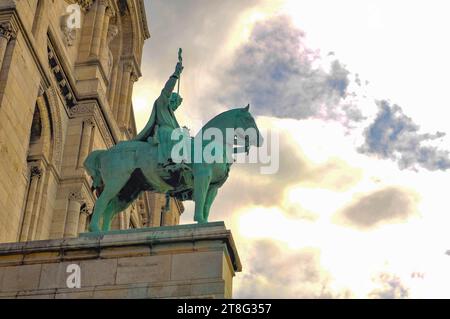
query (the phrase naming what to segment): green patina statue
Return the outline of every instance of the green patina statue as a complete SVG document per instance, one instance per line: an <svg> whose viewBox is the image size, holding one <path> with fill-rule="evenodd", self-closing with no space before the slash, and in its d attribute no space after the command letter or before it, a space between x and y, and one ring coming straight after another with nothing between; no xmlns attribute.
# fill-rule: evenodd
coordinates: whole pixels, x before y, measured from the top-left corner
<svg viewBox="0 0 450 319"><path fill-rule="evenodd" d="M248 152L250 145L261 146L263 139L253 118L249 111L249 107L233 109L220 114L208 122L194 138L186 137L186 129L181 129L175 117L174 111L182 104L182 97L173 91L180 78L183 68L180 48L178 64L174 73L168 80L154 105L149 121L142 131L132 140L120 142L110 149L93 151L84 162L84 167L93 180L92 188L96 191L98 196L89 228L92 232L109 231L114 215L126 209L143 191L153 191L182 200L194 200L195 204L194 220L200 223L207 223L210 209L219 189L228 177L230 167L233 162L231 155L243 151ZM180 159L173 156L175 146L184 146ZM255 134L246 134L250 131ZM244 141L244 145L238 143Z"/></svg>

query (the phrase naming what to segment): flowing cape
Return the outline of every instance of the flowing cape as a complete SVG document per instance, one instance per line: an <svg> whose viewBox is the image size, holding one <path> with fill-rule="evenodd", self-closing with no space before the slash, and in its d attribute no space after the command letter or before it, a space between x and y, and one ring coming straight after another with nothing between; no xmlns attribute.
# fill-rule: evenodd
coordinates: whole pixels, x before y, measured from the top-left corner
<svg viewBox="0 0 450 319"><path fill-rule="evenodd" d="M147 141L148 138L153 135L156 124L157 124L156 119L156 102L155 102L149 119L146 125L140 133L135 136L132 140L137 141Z"/></svg>

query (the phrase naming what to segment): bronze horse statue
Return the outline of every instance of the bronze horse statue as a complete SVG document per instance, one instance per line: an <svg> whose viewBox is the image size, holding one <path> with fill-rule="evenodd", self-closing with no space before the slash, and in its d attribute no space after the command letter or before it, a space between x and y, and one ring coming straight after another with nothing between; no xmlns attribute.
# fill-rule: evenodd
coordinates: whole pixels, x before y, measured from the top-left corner
<svg viewBox="0 0 450 319"><path fill-rule="evenodd" d="M261 147L263 140L255 121L248 107L234 109L221 113L208 122L190 142L195 153L202 152L212 145L218 153L214 157L222 160L206 161L202 158L199 162L194 159L195 154L191 154L191 161L183 165L188 169L179 169L168 175L167 172L162 172L158 164L158 147L147 142L139 141L124 141L107 150L97 150L90 153L84 163L84 167L93 180L93 187L99 196L95 204L93 215L89 227L90 231L96 232L110 230L112 219L118 213L124 210L144 191L152 191L165 194L183 200L195 200L195 211L194 220L200 223L207 223L210 209L219 189L226 181L233 161L229 161L229 154L235 153L238 146L241 150L243 145L236 144L236 140L245 141L245 152L251 146ZM231 143L225 138L207 142L202 140L203 134L208 128L221 133L224 138L230 129L237 132L235 142ZM257 133L244 135L249 129ZM198 138L202 141L199 145L194 142ZM101 219L103 220L100 228Z"/></svg>

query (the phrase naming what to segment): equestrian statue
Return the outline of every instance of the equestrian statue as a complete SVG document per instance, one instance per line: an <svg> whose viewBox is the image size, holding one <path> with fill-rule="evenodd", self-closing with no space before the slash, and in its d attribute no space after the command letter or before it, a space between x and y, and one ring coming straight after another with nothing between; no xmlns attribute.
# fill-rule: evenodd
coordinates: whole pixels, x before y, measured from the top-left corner
<svg viewBox="0 0 450 319"><path fill-rule="evenodd" d="M182 201L191 200L195 201L195 211L194 220L199 223L207 223L210 209L219 189L226 181L233 161L230 155L240 152L248 152L250 146L261 147L263 140L255 121L249 110L249 106L226 111L211 119L199 132L195 137L189 137L186 128L181 128L175 116L175 112L184 100L179 94L179 81L184 68L180 49L175 72L171 75L154 104L150 119L142 131L130 140L120 142L108 150L96 150L90 153L83 165L92 179L92 188L98 195L89 227L90 232L109 231L114 216L125 209L144 191L149 191L166 194L168 199L172 197ZM232 138L217 138L205 139L204 134L209 131L219 133L224 137L230 132L234 132ZM182 160L173 157L174 147L184 145ZM211 150L212 160L207 158L206 150ZM178 81L178 92L173 91ZM245 135L249 131L257 133Z"/></svg>

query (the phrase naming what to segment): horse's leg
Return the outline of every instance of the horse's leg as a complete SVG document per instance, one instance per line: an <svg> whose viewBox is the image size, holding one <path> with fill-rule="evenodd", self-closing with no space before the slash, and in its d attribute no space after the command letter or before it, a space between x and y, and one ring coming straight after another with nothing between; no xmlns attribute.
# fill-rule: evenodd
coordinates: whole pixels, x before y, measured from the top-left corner
<svg viewBox="0 0 450 319"><path fill-rule="evenodd" d="M132 194L127 202L120 200L118 196L114 197L110 202L109 205L112 205L111 209L107 209L107 213L106 211L103 219L103 223L102 227L103 231L109 231L111 227L111 224L113 219L116 214L121 212L128 208L137 198L141 193L143 191L139 190L135 190L133 194Z"/></svg>
<svg viewBox="0 0 450 319"><path fill-rule="evenodd" d="M106 188L105 189L97 200L94 206L94 210L91 221L89 226L89 230L92 232L99 232L100 230L100 225L99 227L100 220L103 214L108 207L111 200L115 195L113 192Z"/></svg>
<svg viewBox="0 0 450 319"><path fill-rule="evenodd" d="M129 203L124 202L119 199L116 195L110 202L106 211L105 212L103 219L102 227L102 231L109 231L111 228L111 224L113 219L116 214L122 211L128 207Z"/></svg>
<svg viewBox="0 0 450 319"><path fill-rule="evenodd" d="M208 220L210 209L213 202L218 192L218 187L211 186L213 187L210 187L207 193L204 205L203 216L204 221L207 222Z"/></svg>
<svg viewBox="0 0 450 319"><path fill-rule="evenodd" d="M205 222L203 215L205 202L211 178L207 172L201 172L201 174L194 174L194 191L193 195L195 204L195 210L194 221L196 221L200 224Z"/></svg>
<svg viewBox="0 0 450 319"><path fill-rule="evenodd" d="M108 181L105 181L105 187L99 198L97 200L94 206L94 210L89 228L90 232L96 232L100 231L100 225L99 227L100 220L103 216L110 213L111 209L109 206L110 201L116 196L128 180L128 177L124 178L120 178L120 176L115 176L114 179L108 179Z"/></svg>

